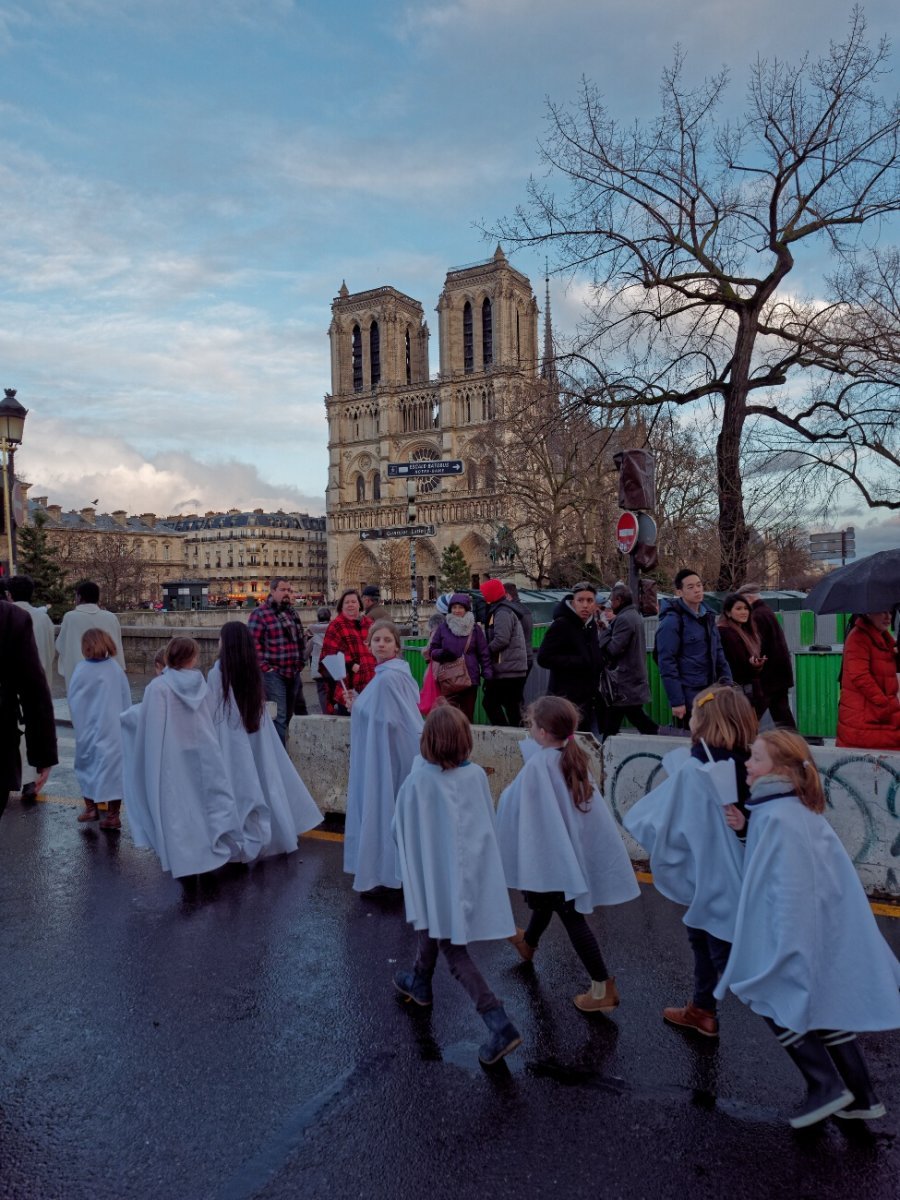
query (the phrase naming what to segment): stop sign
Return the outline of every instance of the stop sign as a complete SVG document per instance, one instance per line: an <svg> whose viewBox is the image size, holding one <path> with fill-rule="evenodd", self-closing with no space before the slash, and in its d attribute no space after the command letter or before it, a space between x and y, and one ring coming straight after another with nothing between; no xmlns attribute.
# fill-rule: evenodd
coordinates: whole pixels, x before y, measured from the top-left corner
<svg viewBox="0 0 900 1200"><path fill-rule="evenodd" d="M627 510L619 518L616 528L616 538L618 550L624 554L631 554L637 542L639 525L637 515Z"/></svg>

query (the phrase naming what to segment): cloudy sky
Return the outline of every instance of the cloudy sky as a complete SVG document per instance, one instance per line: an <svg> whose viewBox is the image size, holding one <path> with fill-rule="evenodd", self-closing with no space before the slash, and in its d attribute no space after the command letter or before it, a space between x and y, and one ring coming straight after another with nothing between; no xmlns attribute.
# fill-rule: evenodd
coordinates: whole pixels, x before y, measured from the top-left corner
<svg viewBox="0 0 900 1200"><path fill-rule="evenodd" d="M737 103L743 94L746 64L759 54L798 57L844 35L849 5L832 0L789 6L781 0L553 0L343 0L0 0L0 385L15 387L30 413L18 464L36 493L77 508L99 496L101 508L164 513L239 505L323 511L327 460L323 396L329 387L328 327L331 301L345 278L351 292L389 283L422 300L430 321L448 267L490 256L476 226L512 212L537 161L546 98L571 99L583 74L601 85L611 108L622 118L654 111L658 75L680 42L697 77L729 64ZM900 520L855 513L864 548L900 543ZM879 0L866 6L871 32L897 38L900 9ZM563 327L577 318L577 292L553 281L554 317ZM513 260L542 293L543 261L525 253Z"/></svg>

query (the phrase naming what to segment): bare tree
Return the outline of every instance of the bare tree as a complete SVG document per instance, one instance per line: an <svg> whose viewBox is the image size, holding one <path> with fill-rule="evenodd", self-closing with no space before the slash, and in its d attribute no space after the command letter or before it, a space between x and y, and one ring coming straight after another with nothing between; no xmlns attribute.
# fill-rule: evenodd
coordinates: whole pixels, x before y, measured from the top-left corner
<svg viewBox="0 0 900 1200"><path fill-rule="evenodd" d="M578 102L567 108L550 103L543 154L552 182L530 181L528 202L498 229L507 242L522 245L554 244L561 271L590 272L594 298L569 360L586 403L614 413L636 406L659 409L704 403L716 430L716 489L720 550L719 587L729 587L744 578L750 550L743 475L748 423L755 417L753 450L792 469L801 464L855 486L868 505L900 508L900 419L897 400L900 369L900 265L896 251L871 248L884 218L900 210L898 159L900 107L878 96L889 54L887 43L869 44L861 11L851 15L847 38L817 60L805 58L797 65L759 59L751 68L745 112L733 123L716 116L728 81L725 70L694 89L685 83L682 53L662 77L660 115L651 123L620 124L608 114L595 87L584 82ZM800 250L830 255L834 266L820 297L800 298L786 287ZM553 189L553 176L564 184L558 195Z"/></svg>
<svg viewBox="0 0 900 1200"><path fill-rule="evenodd" d="M102 602L110 609L119 610L135 605L142 600L147 586L147 567L141 556L140 539L130 536L127 532L105 531L101 533L82 532L70 533L60 545L60 559L70 583L85 578L95 581L100 586Z"/></svg>

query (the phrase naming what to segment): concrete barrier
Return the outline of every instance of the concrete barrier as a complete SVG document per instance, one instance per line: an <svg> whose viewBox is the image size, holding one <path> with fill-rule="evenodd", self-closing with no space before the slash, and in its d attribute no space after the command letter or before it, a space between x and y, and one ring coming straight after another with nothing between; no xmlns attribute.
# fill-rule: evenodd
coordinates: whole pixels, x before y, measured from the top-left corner
<svg viewBox="0 0 900 1200"><path fill-rule="evenodd" d="M900 753L880 753L830 747L813 747L813 757L822 776L827 801L826 816L849 852L867 893L900 897ZM687 744L686 739L641 737L622 735L607 740L603 748L604 792L619 823L631 805L665 778L660 759L672 748ZM623 836L634 859L647 856L623 829Z"/></svg>

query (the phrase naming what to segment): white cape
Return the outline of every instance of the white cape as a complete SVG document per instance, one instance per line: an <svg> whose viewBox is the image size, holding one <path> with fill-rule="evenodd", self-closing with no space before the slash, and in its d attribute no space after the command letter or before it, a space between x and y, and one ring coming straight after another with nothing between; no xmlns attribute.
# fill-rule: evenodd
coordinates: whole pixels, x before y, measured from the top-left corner
<svg viewBox="0 0 900 1200"><path fill-rule="evenodd" d="M501 794L497 814L497 835L508 887L537 892L563 892L567 901L574 900L576 911L587 914L600 905L616 905L636 898L641 893L628 854L613 817L596 786L587 812L576 808L566 785L557 748L540 748L535 752L525 751L526 763L515 779Z"/></svg>
<svg viewBox="0 0 900 1200"><path fill-rule="evenodd" d="M471 762L447 771L418 757L397 798L394 825L407 919L416 930L426 930L433 939L448 939L455 944L512 937L515 928L494 825L494 810L485 772Z"/></svg>
<svg viewBox="0 0 900 1200"><path fill-rule="evenodd" d="M221 670L218 661L209 672L207 701L236 802L242 833L241 856L244 861L297 850L297 837L322 822L322 815L294 767L265 708L258 732L248 735L235 702L224 704Z"/></svg>
<svg viewBox="0 0 900 1200"><path fill-rule="evenodd" d="M126 754L125 804L135 845L150 847L158 854L162 868L177 877L207 872L233 859L241 859L241 828L236 804L206 700L209 688L199 670L167 670L148 684L142 702L121 715Z"/></svg>
<svg viewBox="0 0 900 1200"><path fill-rule="evenodd" d="M622 819L626 829L648 851L654 886L667 898L688 907L682 921L688 926L701 929L724 941L731 943L740 895L744 849L739 839L726 823L722 802L731 802L731 788L723 794L719 775L725 763L714 764L715 772L695 758L678 756L678 766L668 779L634 804ZM673 761L667 755L662 764L671 770ZM734 776L734 760L728 760Z"/></svg>
<svg viewBox="0 0 900 1200"><path fill-rule="evenodd" d="M131 703L130 690L125 673L113 658L100 661L80 660L69 679L68 699L76 741L74 768L83 796L97 802L120 800L124 797L124 768L122 735L120 715Z"/></svg>
<svg viewBox="0 0 900 1200"><path fill-rule="evenodd" d="M753 1010L800 1034L812 1029L874 1031L900 1027L900 965L880 932L852 862L826 818L804 807L792 794L753 805L747 843L745 871L731 954L715 994L721 999L729 988Z"/></svg>
<svg viewBox="0 0 900 1200"><path fill-rule="evenodd" d="M353 889L362 892L380 886L400 888L396 851L391 829L396 797L417 755L424 721L418 710L419 692L407 662L396 658L376 666L374 677L353 703L351 715L349 779L345 822L344 871L354 875Z"/></svg>

